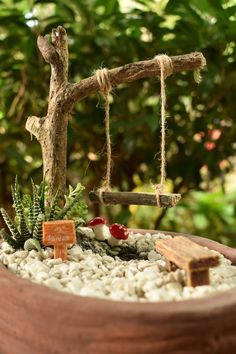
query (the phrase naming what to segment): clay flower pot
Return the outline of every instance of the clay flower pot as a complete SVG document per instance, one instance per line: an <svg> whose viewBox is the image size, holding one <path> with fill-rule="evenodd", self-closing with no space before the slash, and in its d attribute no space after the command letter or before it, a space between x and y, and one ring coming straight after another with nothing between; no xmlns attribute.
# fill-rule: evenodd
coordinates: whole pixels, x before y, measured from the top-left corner
<svg viewBox="0 0 236 354"><path fill-rule="evenodd" d="M105 300L76 296L53 290L48 288L17 277L12 273L3 267L0 267L0 354L7 354L125 354L200 354L209 353L230 354L236 352L236 289L214 296L206 298L175 302L141 303L134 303ZM219 251L236 263L236 250L221 245L215 242L193 236L195 241ZM145 233L151 230L140 230Z"/></svg>

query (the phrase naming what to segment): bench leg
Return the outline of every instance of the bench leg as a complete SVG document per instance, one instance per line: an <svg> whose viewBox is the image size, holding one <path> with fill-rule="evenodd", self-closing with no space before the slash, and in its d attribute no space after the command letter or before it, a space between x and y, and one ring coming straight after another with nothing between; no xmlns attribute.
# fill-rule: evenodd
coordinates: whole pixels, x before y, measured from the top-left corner
<svg viewBox="0 0 236 354"><path fill-rule="evenodd" d="M178 268L174 263L166 259L166 267L169 272L174 271Z"/></svg>
<svg viewBox="0 0 236 354"><path fill-rule="evenodd" d="M187 274L187 286L191 286L194 287L204 285L208 285L209 283L209 269L207 268L208 269L204 269L193 271L188 271Z"/></svg>

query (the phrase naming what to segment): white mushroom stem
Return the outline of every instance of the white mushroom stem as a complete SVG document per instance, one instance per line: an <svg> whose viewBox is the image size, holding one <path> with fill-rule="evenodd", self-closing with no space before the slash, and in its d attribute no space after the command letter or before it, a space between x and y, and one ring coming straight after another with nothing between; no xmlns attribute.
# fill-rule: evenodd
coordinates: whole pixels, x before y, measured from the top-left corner
<svg viewBox="0 0 236 354"><path fill-rule="evenodd" d="M122 240L118 239L114 237L110 234L110 238L109 236L107 243L108 242L109 245L113 247L114 246L116 246L120 244Z"/></svg>
<svg viewBox="0 0 236 354"><path fill-rule="evenodd" d="M99 225L93 226L93 230L95 235L95 238L100 241L103 241L108 238L110 233L109 234L109 229L107 225L103 224L101 224Z"/></svg>

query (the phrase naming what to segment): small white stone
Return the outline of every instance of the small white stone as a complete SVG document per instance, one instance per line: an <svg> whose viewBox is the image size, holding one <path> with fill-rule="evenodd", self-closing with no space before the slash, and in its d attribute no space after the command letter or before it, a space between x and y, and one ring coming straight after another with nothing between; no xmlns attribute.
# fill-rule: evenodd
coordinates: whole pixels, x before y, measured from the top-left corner
<svg viewBox="0 0 236 354"><path fill-rule="evenodd" d="M4 264L7 264L7 255L4 253L3 252L0 256L0 262Z"/></svg>
<svg viewBox="0 0 236 354"><path fill-rule="evenodd" d="M63 276L65 276L67 273L68 275L69 269L69 265L65 263L60 263L62 264L58 264L54 265L52 269L55 271L61 272L59 273Z"/></svg>
<svg viewBox="0 0 236 354"><path fill-rule="evenodd" d="M84 253L81 248L82 247L76 246L72 247L69 251L68 249L68 254L72 256L76 256L80 258L80 259L84 259Z"/></svg>
<svg viewBox="0 0 236 354"><path fill-rule="evenodd" d="M26 263L25 259L17 258L16 257L15 262L17 265L21 265L19 266L21 267L26 264Z"/></svg>
<svg viewBox="0 0 236 354"><path fill-rule="evenodd" d="M29 279L30 277L30 276L29 272L25 271L21 271L20 274L20 276L24 279Z"/></svg>
<svg viewBox="0 0 236 354"><path fill-rule="evenodd" d="M6 260L7 264L9 264L14 263L16 258L15 255L16 254L11 254L9 255L8 255Z"/></svg>
<svg viewBox="0 0 236 354"><path fill-rule="evenodd" d="M145 295L148 300L153 302L154 301L160 301L167 300L166 297L166 293L161 289L154 289L150 291L145 294Z"/></svg>
<svg viewBox="0 0 236 354"><path fill-rule="evenodd" d="M34 261L27 264L26 264L25 268L30 274L35 276L36 274L40 272L44 272L48 273L50 270L50 269L47 265L42 262L38 260L34 260Z"/></svg>
<svg viewBox="0 0 236 354"><path fill-rule="evenodd" d="M52 258L54 254L54 252L52 248L47 247L46 249L41 251L41 252L43 259L45 259Z"/></svg>
<svg viewBox="0 0 236 354"><path fill-rule="evenodd" d="M69 261L74 262L78 262L78 257L70 255L69 254L67 258L68 260Z"/></svg>
<svg viewBox="0 0 236 354"><path fill-rule="evenodd" d="M69 282L67 282L66 287L72 291L74 293L79 293L83 286L83 282L78 278L75 278L73 279ZM84 290L85 292L87 291L85 290Z"/></svg>
<svg viewBox="0 0 236 354"><path fill-rule="evenodd" d="M148 254L148 259L149 261L153 261L160 260L161 259L161 255L155 251L153 250L151 250Z"/></svg>
<svg viewBox="0 0 236 354"><path fill-rule="evenodd" d="M158 274L156 267L155 268L153 267L147 267L149 268L145 268L143 271L143 273L144 273L147 280L153 280L157 278Z"/></svg>
<svg viewBox="0 0 236 354"><path fill-rule="evenodd" d="M88 238L90 239L94 239L95 238L95 234L92 228L86 227L78 227L78 231L79 231L83 234Z"/></svg>
<svg viewBox="0 0 236 354"><path fill-rule="evenodd" d="M8 269L15 273L17 273L17 269L18 267L16 263L11 263L8 265Z"/></svg>
<svg viewBox="0 0 236 354"><path fill-rule="evenodd" d="M117 300L122 300L124 299L126 294L125 293L124 291L120 290L115 290L111 292L110 295L112 299Z"/></svg>
<svg viewBox="0 0 236 354"><path fill-rule="evenodd" d="M48 273L41 271L36 274L36 279L38 282L42 282L42 281L47 279L48 277Z"/></svg>
<svg viewBox="0 0 236 354"><path fill-rule="evenodd" d="M81 296L87 296L92 297L96 296L96 291L93 287L88 285L89 286L85 286L81 288L80 293Z"/></svg>
<svg viewBox="0 0 236 354"><path fill-rule="evenodd" d="M64 277L59 280L63 287L64 286L65 286L69 283L74 279L76 279L71 277L72 276L66 276L68 277Z"/></svg>
<svg viewBox="0 0 236 354"><path fill-rule="evenodd" d="M13 251L12 247L6 242L5 241L1 243L1 249L5 251Z"/></svg>
<svg viewBox="0 0 236 354"><path fill-rule="evenodd" d="M14 254L16 258L24 259L28 256L29 252L26 250L22 250L20 251L16 251Z"/></svg>
<svg viewBox="0 0 236 354"><path fill-rule="evenodd" d="M165 289L168 291L173 291L179 293L182 291L183 287L181 286L182 285L176 282L171 282L165 285Z"/></svg>
<svg viewBox="0 0 236 354"><path fill-rule="evenodd" d="M57 278L53 277L46 279L43 283L47 286L51 287L58 290L62 290L63 288L60 282Z"/></svg>
<svg viewBox="0 0 236 354"><path fill-rule="evenodd" d="M31 250L30 252L29 250L29 256L33 258L36 258L41 259L42 257L41 253L35 250Z"/></svg>
<svg viewBox="0 0 236 354"><path fill-rule="evenodd" d="M114 262L114 260L111 256L105 255L107 256L103 256L103 258L102 258L105 263L108 263L106 262L110 263Z"/></svg>
<svg viewBox="0 0 236 354"><path fill-rule="evenodd" d="M51 268L49 273L49 277L55 277L59 279L61 279L62 275L60 271L61 270L56 270L52 268Z"/></svg>
<svg viewBox="0 0 236 354"><path fill-rule="evenodd" d="M142 288L144 292L148 292L156 288L155 285L156 284L152 281L149 281L145 282L145 283Z"/></svg>
<svg viewBox="0 0 236 354"><path fill-rule="evenodd" d="M50 259L46 260L45 264L46 264L50 267L52 267L56 265L62 264L63 262L61 258L57 258L55 259Z"/></svg>

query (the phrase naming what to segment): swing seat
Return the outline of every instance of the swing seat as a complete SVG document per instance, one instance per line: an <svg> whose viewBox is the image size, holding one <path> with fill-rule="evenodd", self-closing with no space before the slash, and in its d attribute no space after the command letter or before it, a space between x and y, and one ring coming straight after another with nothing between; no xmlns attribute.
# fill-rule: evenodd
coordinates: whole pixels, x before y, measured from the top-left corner
<svg viewBox="0 0 236 354"><path fill-rule="evenodd" d="M178 203L181 198L181 194L167 193L159 195L159 203L157 203L157 198L155 193L130 192L114 192L108 191L102 193L102 199L105 205L119 205L117 204L125 205L138 205L155 206L163 208L169 208L174 206ZM90 191L89 196L90 200L95 203L100 203L100 196L98 191Z"/></svg>

